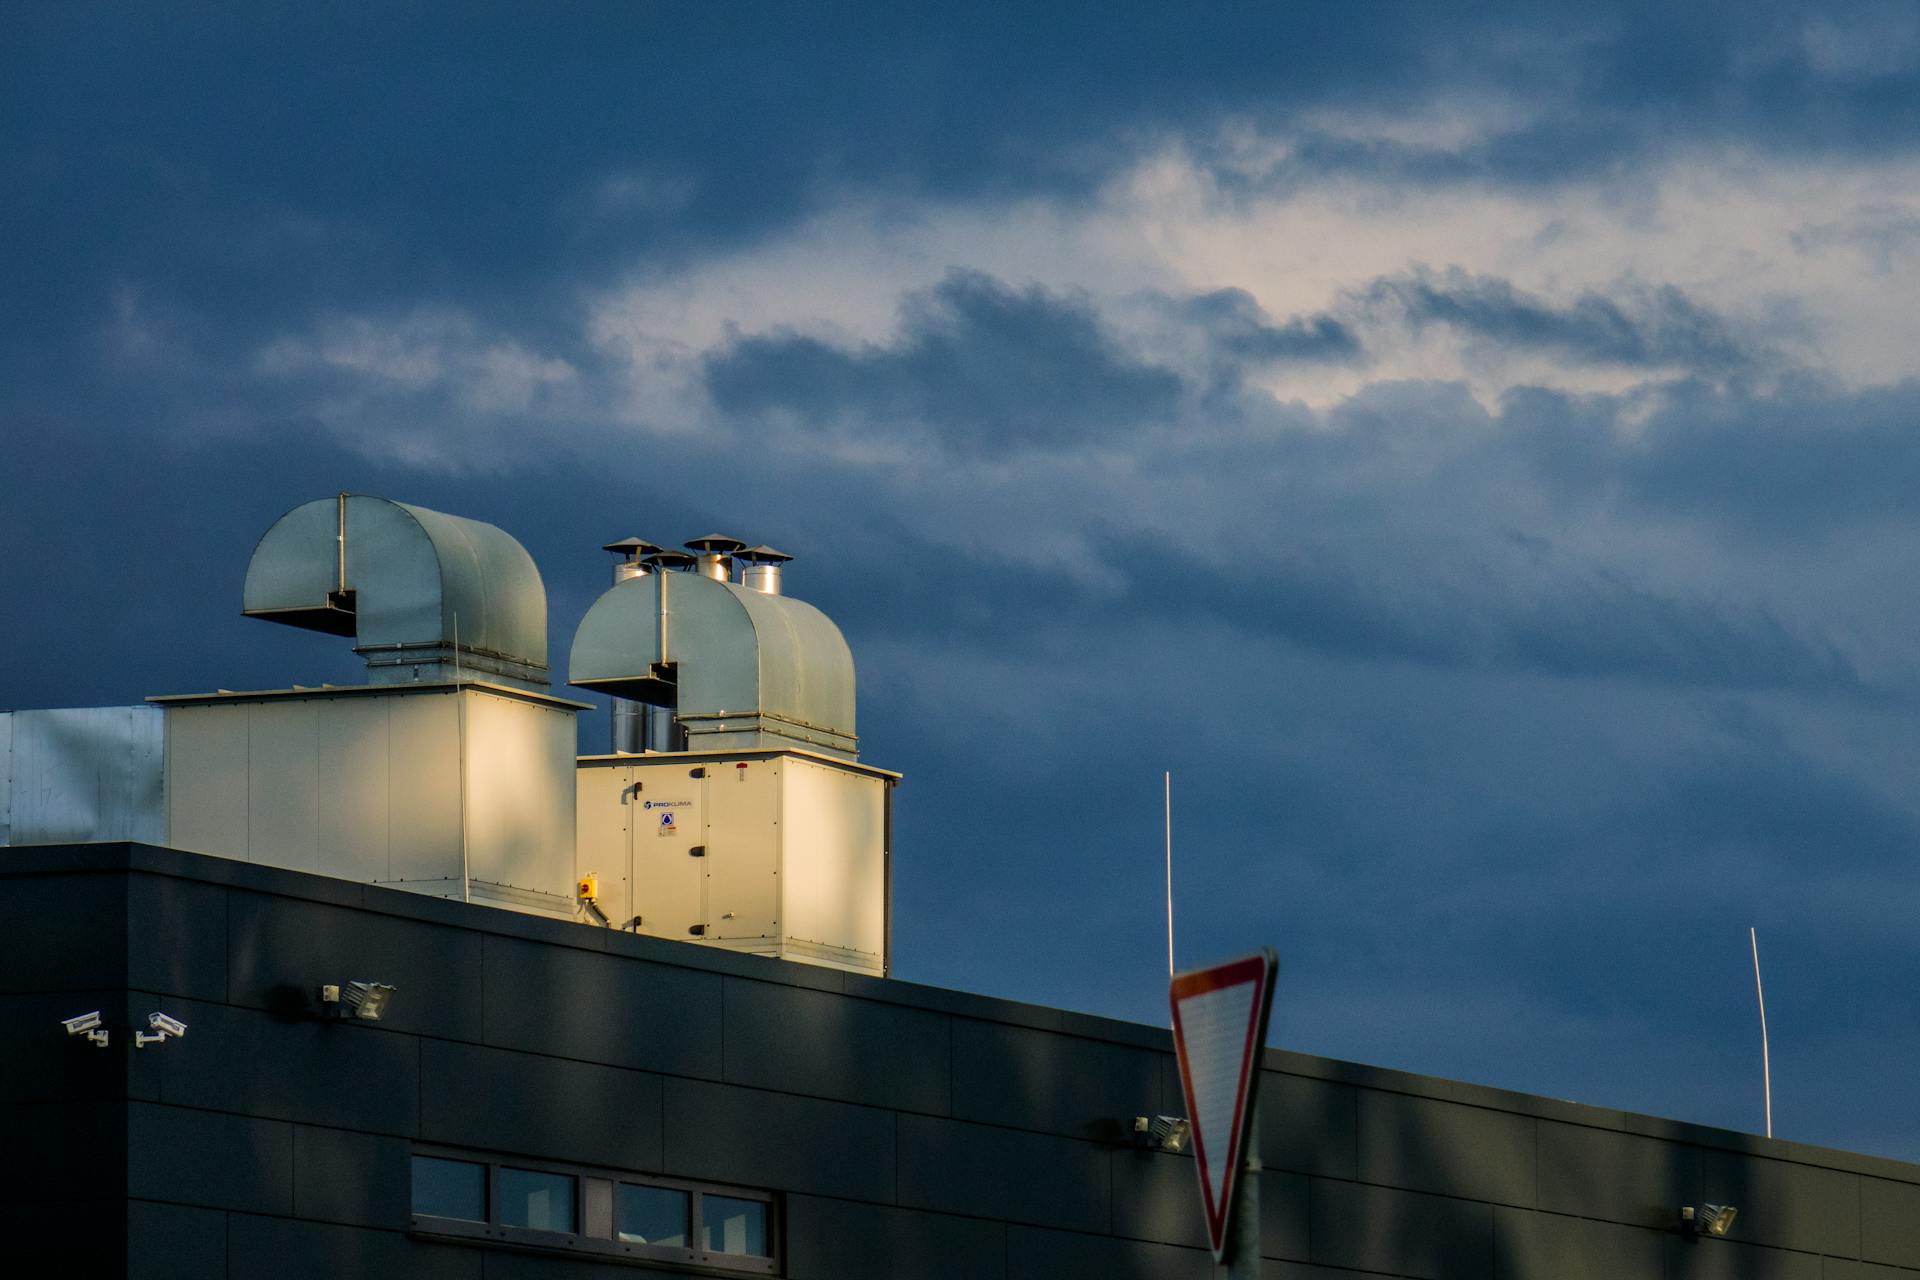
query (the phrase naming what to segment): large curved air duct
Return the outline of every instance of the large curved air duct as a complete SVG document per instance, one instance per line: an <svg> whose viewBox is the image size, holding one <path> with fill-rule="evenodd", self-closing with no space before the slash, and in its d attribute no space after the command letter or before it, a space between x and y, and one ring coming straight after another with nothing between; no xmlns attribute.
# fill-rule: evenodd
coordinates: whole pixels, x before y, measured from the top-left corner
<svg viewBox="0 0 1920 1280"><path fill-rule="evenodd" d="M575 686L672 709L693 751L798 747L856 759L854 666L849 646L835 624L812 605L692 573L656 572L616 584L597 600L580 624L571 650L568 679Z"/></svg>
<svg viewBox="0 0 1920 1280"><path fill-rule="evenodd" d="M345 494L304 504L283 515L259 541L247 570L242 611L249 616L353 638L374 685L473 677L537 690L548 685L546 596L538 570L520 542L493 525L376 497Z"/></svg>

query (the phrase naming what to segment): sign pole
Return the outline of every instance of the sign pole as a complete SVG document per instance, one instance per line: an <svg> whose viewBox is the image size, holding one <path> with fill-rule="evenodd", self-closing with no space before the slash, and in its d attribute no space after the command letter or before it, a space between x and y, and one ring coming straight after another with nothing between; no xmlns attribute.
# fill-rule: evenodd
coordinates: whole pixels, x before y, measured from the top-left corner
<svg viewBox="0 0 1920 1280"><path fill-rule="evenodd" d="M1224 1264L1216 1263L1214 1270L1215 1280L1260 1280L1262 1255L1260 1177L1259 1108L1256 1100L1249 1119L1244 1149L1245 1157L1235 1188L1236 1204L1232 1213L1227 1259Z"/></svg>

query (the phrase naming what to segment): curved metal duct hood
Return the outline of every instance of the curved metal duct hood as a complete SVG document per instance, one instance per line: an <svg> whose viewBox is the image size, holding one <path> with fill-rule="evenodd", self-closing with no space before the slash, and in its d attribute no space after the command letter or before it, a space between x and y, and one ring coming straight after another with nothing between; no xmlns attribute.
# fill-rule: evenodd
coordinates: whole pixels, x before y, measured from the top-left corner
<svg viewBox="0 0 1920 1280"><path fill-rule="evenodd" d="M372 685L476 677L536 690L548 686L546 596L537 567L518 541L493 525L371 496L344 494L303 504L284 515L261 537L248 567L242 606L247 616L355 638L355 651L366 658Z"/></svg>
<svg viewBox="0 0 1920 1280"><path fill-rule="evenodd" d="M811 604L684 572L657 572L617 584L597 599L580 624L569 657L569 682L575 686L673 709L693 751L775 748L802 748L857 760L854 666L850 650L836 625Z"/></svg>

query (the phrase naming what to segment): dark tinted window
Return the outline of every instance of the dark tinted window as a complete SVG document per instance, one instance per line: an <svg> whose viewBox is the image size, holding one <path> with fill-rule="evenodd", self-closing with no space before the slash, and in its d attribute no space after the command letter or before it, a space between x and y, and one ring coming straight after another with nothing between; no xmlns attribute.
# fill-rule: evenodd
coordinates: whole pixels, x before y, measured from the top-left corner
<svg viewBox="0 0 1920 1280"><path fill-rule="evenodd" d="M484 1222L486 1216L485 1165L423 1156L414 1156L412 1162L412 1210L414 1214Z"/></svg>
<svg viewBox="0 0 1920 1280"><path fill-rule="evenodd" d="M522 1169L500 1168L500 1226L570 1233L575 1230L574 1191L575 1183L573 1176Z"/></svg>
<svg viewBox="0 0 1920 1280"><path fill-rule="evenodd" d="M616 1208L616 1236L623 1242L688 1248L689 1193L677 1189L622 1184L618 1189Z"/></svg>
<svg viewBox="0 0 1920 1280"><path fill-rule="evenodd" d="M762 1201L707 1194L702 1196L702 1216L707 1251L761 1257L771 1256L767 1245L767 1204Z"/></svg>

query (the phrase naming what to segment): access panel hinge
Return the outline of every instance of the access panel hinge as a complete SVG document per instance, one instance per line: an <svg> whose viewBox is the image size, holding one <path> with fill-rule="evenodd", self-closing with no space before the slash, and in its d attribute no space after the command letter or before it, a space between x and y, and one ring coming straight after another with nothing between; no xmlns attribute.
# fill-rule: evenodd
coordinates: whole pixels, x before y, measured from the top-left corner
<svg viewBox="0 0 1920 1280"><path fill-rule="evenodd" d="M690 857L701 858L706 857L706 847L702 845L689 846L688 853Z"/></svg>
<svg viewBox="0 0 1920 1280"><path fill-rule="evenodd" d="M707 926L704 924L697 924L689 927L688 933L693 936L704 936Z"/></svg>

